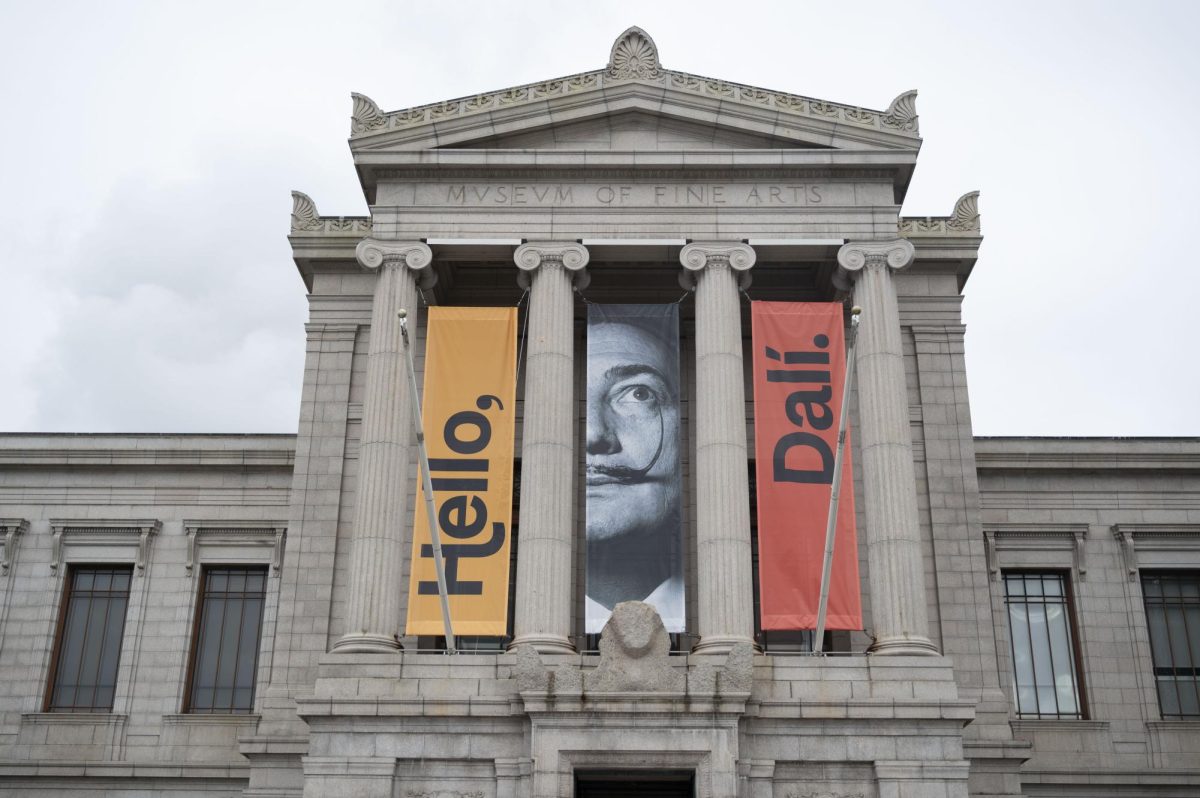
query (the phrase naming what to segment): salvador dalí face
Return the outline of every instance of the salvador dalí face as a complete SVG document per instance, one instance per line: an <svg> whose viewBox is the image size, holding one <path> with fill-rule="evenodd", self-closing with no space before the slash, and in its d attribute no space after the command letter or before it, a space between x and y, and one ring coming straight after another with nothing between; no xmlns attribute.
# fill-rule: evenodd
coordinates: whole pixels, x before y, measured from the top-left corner
<svg viewBox="0 0 1200 798"><path fill-rule="evenodd" d="M680 498L680 481L678 477L679 439L678 377L674 350L639 326L606 321L589 327L588 352L586 473L587 506L587 536L590 541L609 541L624 535L652 533L677 516Z"/></svg>

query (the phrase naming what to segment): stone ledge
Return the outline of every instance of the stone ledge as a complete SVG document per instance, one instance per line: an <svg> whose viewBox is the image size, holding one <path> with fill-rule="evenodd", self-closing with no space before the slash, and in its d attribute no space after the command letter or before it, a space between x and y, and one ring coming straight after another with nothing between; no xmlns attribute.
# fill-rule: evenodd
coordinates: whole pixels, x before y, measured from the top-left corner
<svg viewBox="0 0 1200 798"><path fill-rule="evenodd" d="M1096 732L1108 730L1111 722L1100 720L1066 719L1018 719L1009 721L1014 733L1021 731L1027 731L1038 732L1043 731L1066 732Z"/></svg>
<svg viewBox="0 0 1200 798"><path fill-rule="evenodd" d="M231 779L243 781L249 778L250 764L209 765L118 762L56 761L28 761L22 762L0 761L0 778L46 778L57 777L118 779L123 778L221 779Z"/></svg>
<svg viewBox="0 0 1200 798"><path fill-rule="evenodd" d="M21 715L21 724L45 725L120 725L126 722L129 716L125 714L105 713L61 712L45 712L43 713L25 713Z"/></svg>
<svg viewBox="0 0 1200 798"><path fill-rule="evenodd" d="M1074 768L1054 769L1022 769L1020 775L1023 784L1053 784L1058 785L1081 784L1094 784L1130 786L1162 786L1171 787L1200 786L1200 768L1186 769L1147 768L1135 770L1097 768L1093 767L1085 769Z"/></svg>
<svg viewBox="0 0 1200 798"><path fill-rule="evenodd" d="M200 726L221 725L255 726L262 716L255 714L212 714L190 713L176 713L174 714L163 714L162 719L163 726L178 725L196 725Z"/></svg>
<svg viewBox="0 0 1200 798"><path fill-rule="evenodd" d="M396 698L391 697L334 699L330 698L298 698L296 702L298 715L303 718L317 718L350 716L357 717L451 716L492 717L504 717L519 713L513 699L473 696L459 699Z"/></svg>
<svg viewBox="0 0 1200 798"><path fill-rule="evenodd" d="M832 701L828 702L791 700L761 700L748 702L746 716L764 719L815 720L934 720L952 721L964 725L975 719L975 703L956 699L943 701L859 700Z"/></svg>
<svg viewBox="0 0 1200 798"><path fill-rule="evenodd" d="M307 754L309 747L309 737L282 737L266 735L257 735L239 738L239 750L243 755L276 756L301 756Z"/></svg>

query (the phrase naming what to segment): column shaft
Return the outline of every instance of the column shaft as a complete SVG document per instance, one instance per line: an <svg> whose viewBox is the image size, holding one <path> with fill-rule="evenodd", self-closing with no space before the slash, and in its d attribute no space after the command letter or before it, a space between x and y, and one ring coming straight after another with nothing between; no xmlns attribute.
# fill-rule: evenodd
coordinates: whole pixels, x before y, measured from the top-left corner
<svg viewBox="0 0 1200 798"><path fill-rule="evenodd" d="M902 241L873 244L847 244L838 255L843 267L856 274L854 301L863 309L857 343L858 421L871 599L871 623L875 636L873 653L905 655L938 653L929 638L922 548L920 536L905 375L897 299L891 270L907 265L913 255L910 243Z"/></svg>
<svg viewBox="0 0 1200 798"><path fill-rule="evenodd" d="M526 349L519 537L513 646L527 644L544 653L562 653L575 651L570 641L574 536L575 473L578 467L575 456L574 349L574 302L572 283L587 261L587 252L578 244L524 244L515 255L524 279L532 279Z"/></svg>
<svg viewBox="0 0 1200 798"><path fill-rule="evenodd" d="M696 479L699 640L696 653L722 653L741 642L753 642L752 566L749 506L748 465L740 302L737 271L748 270L754 261L754 252L746 245L690 244L680 255L686 270L695 273L696 331L696 392L692 402L694 413L691 426L696 443Z"/></svg>
<svg viewBox="0 0 1200 798"><path fill-rule="evenodd" d="M411 544L411 515L408 504L413 419L401 330L397 312L402 308L409 310L409 340L415 340L416 283L410 270L430 263L429 249L422 244L377 247L372 253L367 240L359 245L359 259L366 265L379 267L372 310L352 546L350 562L350 579L345 634L333 647L343 652L384 652L397 649L401 623L402 565L406 547Z"/></svg>

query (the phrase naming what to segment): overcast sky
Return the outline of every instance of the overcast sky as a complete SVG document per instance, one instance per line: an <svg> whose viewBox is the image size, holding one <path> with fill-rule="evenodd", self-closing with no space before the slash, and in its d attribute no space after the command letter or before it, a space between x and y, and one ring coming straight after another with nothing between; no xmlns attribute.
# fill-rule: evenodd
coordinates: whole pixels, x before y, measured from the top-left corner
<svg viewBox="0 0 1200 798"><path fill-rule="evenodd" d="M669 68L880 110L904 89L917 88L923 146L904 215L946 215L962 192L979 189L985 243L966 292L967 359L975 432L981 435L1200 435L1196 305L1200 290L1200 255L1196 250L1200 57L1194 38L1200 16L1197 3L737 2L662 2L224 3L35 3L0 0L0 342L0 431L295 432L307 307L286 239L293 187L311 195L324 215L367 213L347 148L351 90L365 93L390 110L604 67L612 40L631 24L648 30Z"/></svg>

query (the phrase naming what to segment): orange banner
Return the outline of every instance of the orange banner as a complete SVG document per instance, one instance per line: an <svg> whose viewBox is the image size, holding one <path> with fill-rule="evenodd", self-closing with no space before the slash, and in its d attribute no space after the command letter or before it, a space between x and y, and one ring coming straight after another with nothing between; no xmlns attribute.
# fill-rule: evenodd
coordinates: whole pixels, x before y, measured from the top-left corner
<svg viewBox="0 0 1200 798"><path fill-rule="evenodd" d="M830 501L846 361L842 305L835 303L752 302L752 319L759 565L762 630L800 630L816 628L825 537ZM862 629L849 432L848 427L827 616L827 629Z"/></svg>
<svg viewBox="0 0 1200 798"><path fill-rule="evenodd" d="M515 308L431 307L429 313L424 372L423 420L454 635L502 636L507 633L511 507L513 486L517 312ZM415 635L443 635L444 629L421 477L418 473L406 634Z"/></svg>

